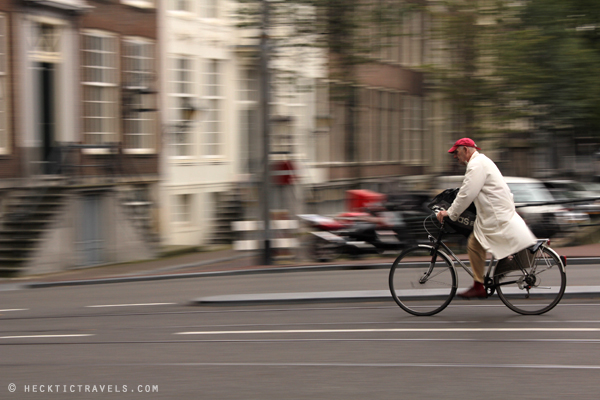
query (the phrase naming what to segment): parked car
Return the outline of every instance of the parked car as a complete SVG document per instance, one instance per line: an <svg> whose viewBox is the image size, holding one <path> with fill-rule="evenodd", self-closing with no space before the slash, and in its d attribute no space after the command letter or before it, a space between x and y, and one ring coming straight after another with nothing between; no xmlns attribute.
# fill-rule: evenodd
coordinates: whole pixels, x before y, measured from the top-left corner
<svg viewBox="0 0 600 400"><path fill-rule="evenodd" d="M540 180L530 178L510 177L504 178L513 194L517 211L522 217L535 235L539 237L549 238L561 232L565 232L570 230L577 224L589 221L589 217L585 213L574 211L570 211L562 205L548 204L557 201ZM435 187L438 192L448 188L460 187L465 176L444 176L435 180Z"/></svg>
<svg viewBox="0 0 600 400"><path fill-rule="evenodd" d="M547 180L542 182L557 200L576 200L576 202L564 205L567 208L574 211L583 212L591 216L600 216L600 184L588 182L585 183L572 180ZM590 202L580 202L588 198Z"/></svg>

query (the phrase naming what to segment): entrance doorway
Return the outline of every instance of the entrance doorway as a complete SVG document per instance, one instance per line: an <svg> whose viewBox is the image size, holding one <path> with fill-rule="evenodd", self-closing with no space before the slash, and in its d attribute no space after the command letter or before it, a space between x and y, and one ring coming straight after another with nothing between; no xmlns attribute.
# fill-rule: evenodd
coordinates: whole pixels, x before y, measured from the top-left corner
<svg viewBox="0 0 600 400"><path fill-rule="evenodd" d="M39 103L40 116L39 127L41 143L43 174L50 174L57 173L57 164L59 160L58 154L55 150L55 133L56 128L55 105L55 64L47 62L42 62L38 65L40 88Z"/></svg>

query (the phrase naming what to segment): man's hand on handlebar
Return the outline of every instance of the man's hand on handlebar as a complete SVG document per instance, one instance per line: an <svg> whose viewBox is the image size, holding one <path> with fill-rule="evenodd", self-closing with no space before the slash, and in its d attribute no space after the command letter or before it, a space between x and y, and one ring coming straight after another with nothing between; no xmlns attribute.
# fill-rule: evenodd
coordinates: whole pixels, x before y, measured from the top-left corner
<svg viewBox="0 0 600 400"><path fill-rule="evenodd" d="M449 216L447 211L443 209L436 213L436 216L439 222L442 224L444 223L444 218Z"/></svg>

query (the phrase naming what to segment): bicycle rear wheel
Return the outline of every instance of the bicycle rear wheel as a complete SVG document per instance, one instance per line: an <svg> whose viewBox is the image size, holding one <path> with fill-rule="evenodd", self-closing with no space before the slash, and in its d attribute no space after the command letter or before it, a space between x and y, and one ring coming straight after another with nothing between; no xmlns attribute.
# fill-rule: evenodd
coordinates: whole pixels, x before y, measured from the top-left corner
<svg viewBox="0 0 600 400"><path fill-rule="evenodd" d="M552 249L542 246L533 255L530 251L526 252L529 264L521 270L513 270L494 278L498 295L502 302L509 308L518 313L526 315L538 315L549 311L556 306L563 296L566 288L566 275L564 266L560 258Z"/></svg>
<svg viewBox="0 0 600 400"><path fill-rule="evenodd" d="M448 306L457 291L457 282L456 273L452 263L446 254L435 250L432 246L420 245L404 250L393 263L389 275L389 286L394 301L405 311L417 316L428 316L436 314Z"/></svg>

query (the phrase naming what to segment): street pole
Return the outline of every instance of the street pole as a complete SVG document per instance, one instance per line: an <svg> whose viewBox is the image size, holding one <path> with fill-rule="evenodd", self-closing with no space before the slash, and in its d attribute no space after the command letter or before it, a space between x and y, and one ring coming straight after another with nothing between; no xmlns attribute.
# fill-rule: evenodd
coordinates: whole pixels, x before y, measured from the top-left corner
<svg viewBox="0 0 600 400"><path fill-rule="evenodd" d="M260 46L260 65L261 87L261 106L262 118L263 140L263 165L262 198L262 207L264 229L263 265L272 265L271 251L270 206L270 181L271 177L270 168L270 112L269 108L270 98L269 50L269 39L268 35L269 19L269 4L268 0L262 0L262 24Z"/></svg>

